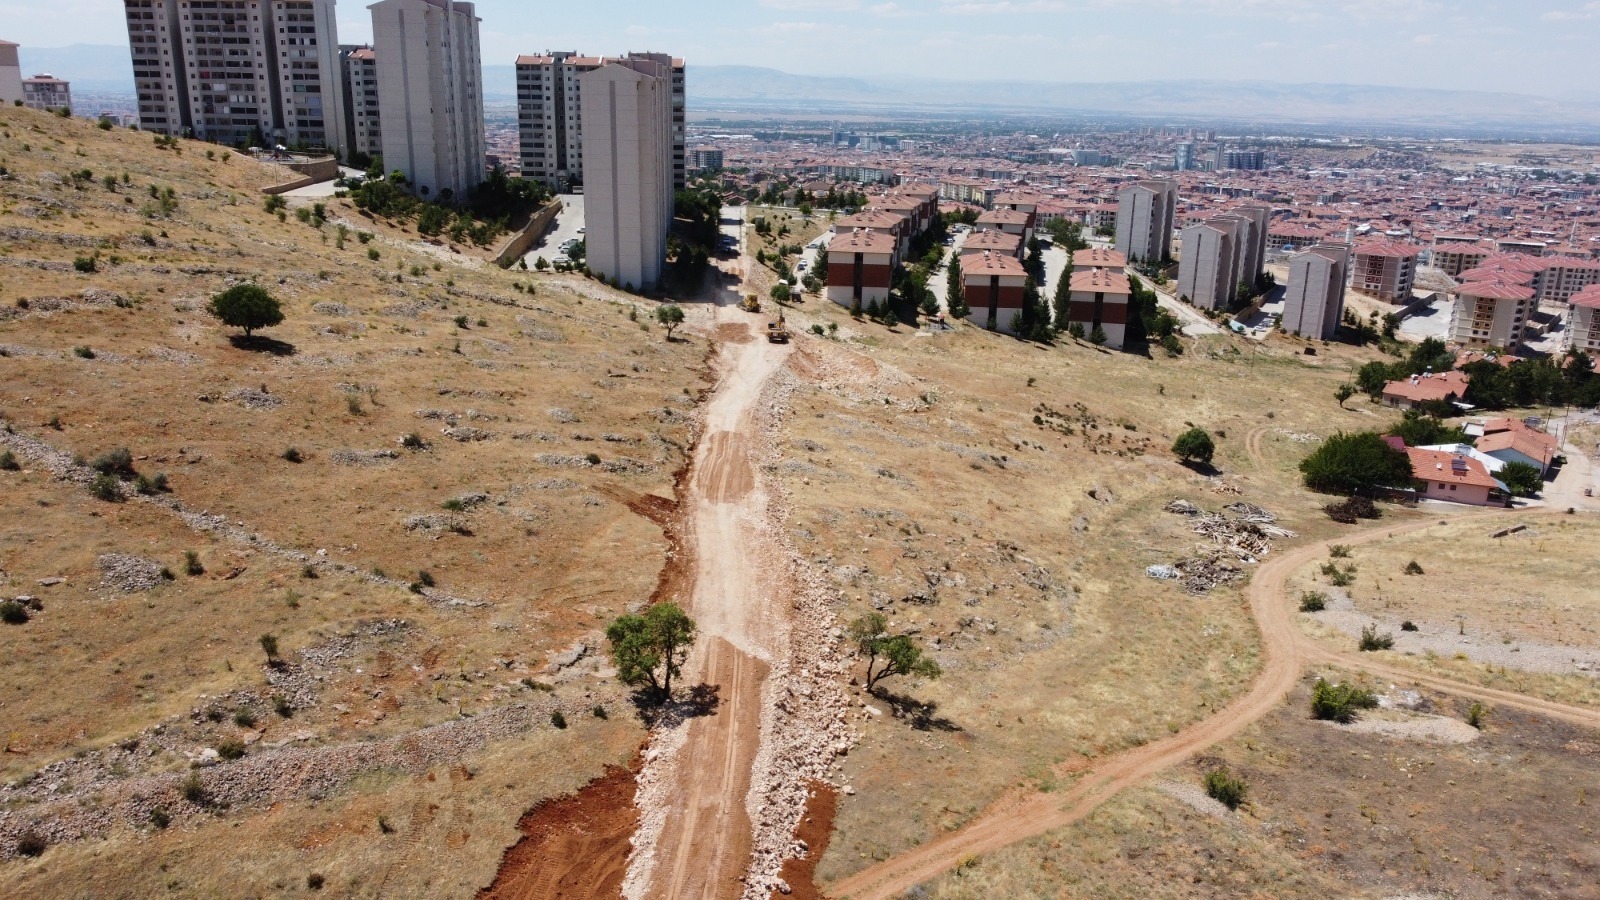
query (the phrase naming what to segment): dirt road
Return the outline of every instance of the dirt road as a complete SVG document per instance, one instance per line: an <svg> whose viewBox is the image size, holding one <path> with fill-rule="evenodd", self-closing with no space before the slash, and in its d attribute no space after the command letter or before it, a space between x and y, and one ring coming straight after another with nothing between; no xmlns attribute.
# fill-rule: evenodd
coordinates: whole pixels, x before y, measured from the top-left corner
<svg viewBox="0 0 1600 900"><path fill-rule="evenodd" d="M1299 568L1325 555L1332 540L1300 547L1261 566L1248 588L1252 611L1262 632L1264 667L1250 691L1216 715L1170 738L1108 758L1084 773L1074 788L1064 793L1015 793L994 803L967 826L828 886L828 895L855 900L893 897L956 866L965 858L989 852L1079 821L1121 790L1234 735L1276 708L1310 664L1335 664L1366 671L1400 683L1420 685L1600 729L1600 712L1460 683L1378 663L1363 654L1330 652L1299 630L1286 590L1287 578ZM1437 519L1375 529L1353 537L1339 537L1337 542L1355 546L1433 527Z"/></svg>
<svg viewBox="0 0 1600 900"><path fill-rule="evenodd" d="M750 856L752 825L746 803L760 746L762 694L771 664L784 650L787 608L775 553L761 526L767 519L767 497L761 489L752 452L756 405L768 380L785 363L790 347L749 339L754 319L732 308L716 308L713 325L721 340L717 366L719 379L705 412L705 430L698 444L680 514L686 524L685 546L692 559L693 584L686 605L701 634L684 670L683 685L708 685L714 696L714 711L683 724L683 734L667 736L647 766L644 781L658 783L661 790L640 792L641 821L627 883L629 896L656 898L730 898L740 896Z"/></svg>

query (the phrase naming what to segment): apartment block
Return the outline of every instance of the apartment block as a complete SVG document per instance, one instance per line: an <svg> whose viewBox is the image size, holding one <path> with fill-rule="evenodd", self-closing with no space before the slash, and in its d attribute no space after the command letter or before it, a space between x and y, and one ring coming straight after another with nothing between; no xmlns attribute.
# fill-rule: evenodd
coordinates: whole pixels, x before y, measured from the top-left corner
<svg viewBox="0 0 1600 900"><path fill-rule="evenodd" d="M485 179L486 157L478 19L473 4L448 0L380 0L369 7L372 15L383 154L386 169L402 171L418 195L426 199L462 198Z"/></svg>
<svg viewBox="0 0 1600 900"><path fill-rule="evenodd" d="M875 301L882 303L888 299L897 252L896 240L892 235L865 230L853 229L835 234L828 243L828 280L826 295L829 300L846 307L865 306Z"/></svg>
<svg viewBox="0 0 1600 900"><path fill-rule="evenodd" d="M1108 249L1094 247L1073 252L1072 263L1074 272L1102 269L1117 272L1123 272L1127 266L1127 259L1123 254Z"/></svg>
<svg viewBox="0 0 1600 900"><path fill-rule="evenodd" d="M1433 266L1440 269L1453 279L1463 272L1477 267L1485 260L1496 252L1476 237L1439 235L1435 239L1431 260Z"/></svg>
<svg viewBox="0 0 1600 900"><path fill-rule="evenodd" d="M1025 251L1022 240L1019 236L1003 232L984 229L978 229L969 234L961 249L962 259L971 254L993 253L1011 256L1019 260L1023 259Z"/></svg>
<svg viewBox="0 0 1600 900"><path fill-rule="evenodd" d="M1264 152L1259 150L1228 149L1220 152L1219 168L1235 170L1265 170Z"/></svg>
<svg viewBox="0 0 1600 900"><path fill-rule="evenodd" d="M1355 246L1351 288L1388 303L1402 305L1411 302L1420 250L1414 246L1395 241L1381 240L1362 243Z"/></svg>
<svg viewBox="0 0 1600 900"><path fill-rule="evenodd" d="M1129 313L1131 292L1130 279L1121 271L1099 268L1091 268L1085 271L1073 271L1069 285L1069 318L1067 323L1057 323L1061 328L1076 324L1081 326L1086 336L1092 335L1096 327L1100 328L1106 336L1105 346L1119 350L1123 348Z"/></svg>
<svg viewBox="0 0 1600 900"><path fill-rule="evenodd" d="M1182 248L1177 289L1181 299L1198 307L1209 309L1230 308L1235 295L1237 282L1234 277L1244 221L1218 215L1209 221L1186 228L1181 232Z"/></svg>
<svg viewBox="0 0 1600 900"><path fill-rule="evenodd" d="M1567 349L1585 352L1593 356L1600 354L1600 286L1593 286L1577 293L1570 298L1571 307L1567 324Z"/></svg>
<svg viewBox="0 0 1600 900"><path fill-rule="evenodd" d="M724 153L721 149L709 148L691 150L689 162L689 168L693 171L716 171L724 168Z"/></svg>
<svg viewBox="0 0 1600 900"><path fill-rule="evenodd" d="M996 197L1003 193L1003 189L992 183L969 178L955 177L942 178L939 184L939 199L952 202L964 203L982 207L986 209L992 207Z"/></svg>
<svg viewBox="0 0 1600 900"><path fill-rule="evenodd" d="M587 261L590 270L643 291L659 285L674 208L673 113L673 60L667 55L634 55L580 74L578 81L589 112L585 192Z"/></svg>
<svg viewBox="0 0 1600 900"><path fill-rule="evenodd" d="M351 155L360 154L370 157L376 157L382 154L381 118L378 95L378 77L375 51L370 46L342 45L339 50L344 74L343 85L344 102L347 113L345 120L345 143Z"/></svg>
<svg viewBox="0 0 1600 900"><path fill-rule="evenodd" d="M141 124L143 129L238 145L260 140L325 148L342 154L345 117L333 0L124 0Z"/></svg>
<svg viewBox="0 0 1600 900"><path fill-rule="evenodd" d="M999 332L1014 333L1013 320L1020 315L1028 276L1022 263L1013 256L993 253L963 256L961 266L964 299L970 310L968 319L981 327L987 327L992 321Z"/></svg>
<svg viewBox="0 0 1600 900"><path fill-rule="evenodd" d="M658 60L662 54L634 53L615 58L584 56L574 51L548 52L543 55L523 55L516 60L521 174L524 178L541 182L555 190L568 191L584 185L584 109L580 76L608 64L633 59ZM671 101L671 157L674 190L686 185L688 162L685 147L685 61L669 58Z"/></svg>
<svg viewBox="0 0 1600 900"><path fill-rule="evenodd" d="M0 40L0 104L11 105L23 99L22 79L18 49L20 45L13 42Z"/></svg>
<svg viewBox="0 0 1600 900"><path fill-rule="evenodd" d="M1319 244L1291 258L1281 325L1284 332L1314 339L1330 340L1335 337L1342 316L1346 294L1347 272L1351 257L1350 245L1332 242Z"/></svg>
<svg viewBox="0 0 1600 900"><path fill-rule="evenodd" d="M70 110L72 106L70 83L48 74L39 74L23 81L23 102L25 107L41 111Z"/></svg>
<svg viewBox="0 0 1600 900"><path fill-rule="evenodd" d="M1169 180L1147 180L1130 185L1120 191L1116 216L1116 250L1122 253L1131 261L1164 260L1170 258L1174 215L1177 199L1177 183Z"/></svg>
<svg viewBox="0 0 1600 900"><path fill-rule="evenodd" d="M1503 281L1464 284L1456 290L1457 299L1451 339L1465 347L1515 349L1521 344L1527 319L1537 306L1532 287Z"/></svg>
<svg viewBox="0 0 1600 900"><path fill-rule="evenodd" d="M1538 261L1542 266L1535 276L1533 284L1536 298L1539 302L1569 303L1574 296L1593 286L1600 285L1600 260L1559 257L1542 257Z"/></svg>

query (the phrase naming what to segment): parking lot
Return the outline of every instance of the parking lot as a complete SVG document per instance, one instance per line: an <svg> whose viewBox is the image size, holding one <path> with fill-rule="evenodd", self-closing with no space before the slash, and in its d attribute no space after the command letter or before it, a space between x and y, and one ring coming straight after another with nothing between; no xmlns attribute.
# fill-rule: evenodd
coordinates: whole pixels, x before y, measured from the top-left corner
<svg viewBox="0 0 1600 900"><path fill-rule="evenodd" d="M558 198L563 204L563 208L556 218L550 230L541 241L535 243L524 258L529 267L533 267L541 257L552 264L565 255L561 247L565 242L584 239L585 223L584 194L563 194Z"/></svg>

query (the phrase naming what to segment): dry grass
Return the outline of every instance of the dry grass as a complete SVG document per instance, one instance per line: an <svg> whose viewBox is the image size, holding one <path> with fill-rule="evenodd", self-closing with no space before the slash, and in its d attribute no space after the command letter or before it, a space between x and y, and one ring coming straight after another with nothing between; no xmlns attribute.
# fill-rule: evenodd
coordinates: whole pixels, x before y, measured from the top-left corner
<svg viewBox="0 0 1600 900"><path fill-rule="evenodd" d="M86 458L127 446L141 474L168 473L173 493L153 502L104 503L34 460L0 478L0 593L39 595L45 608L25 625L0 627L6 753L0 777L12 780L75 754L92 753L161 724L193 751L237 733L230 705L215 723L203 715L219 696L253 693L263 745L309 731L315 744L384 737L525 701L551 656L583 637L592 645L605 622L652 593L668 547L659 529L616 500L630 492L669 495L688 448L707 347L698 338L673 343L627 319L626 299L582 278L507 273L370 222L336 201L329 212L377 233L370 245L289 218L283 224L264 210L258 188L284 180L283 172L196 142L158 151L148 136L11 108L0 111L0 221L7 253L0 263L0 416L19 435ZM582 728L539 739L539 753L582 760L541 780L525 772L526 757L495 745L480 755L482 783L519 785L469 830L483 841L460 883L485 884L524 807L638 746L643 730L623 715L602 742ZM228 841L185 840L164 876L190 886L227 880L219 854L273 841L281 820L316 822L332 810L278 811L262 817L244 808L222 815ZM202 307L224 285L255 277L282 301L287 322L266 332L279 354L236 346ZM314 700L285 720L271 712L259 635L276 634L287 662L350 641L309 689ZM53 889L81 894L95 869L137 867L155 851L141 841L114 837L108 846L50 850ZM176 579L130 595L102 589L96 558L105 553L140 555L172 570ZM161 502L218 515L247 539L192 529ZM617 690L582 666L558 679L613 703ZM185 767L181 753L162 751L129 775ZM145 209L151 187L175 190L176 210ZM405 620L406 625L380 637L361 631L371 621ZM391 851L364 848L366 879ZM74 272L73 258L99 252L94 274ZM206 573L185 575L186 550L196 551ZM65 175L83 167L97 179L77 189ZM406 590L426 569L437 589ZM415 431L427 448L404 449L400 438ZM304 873L285 863L287 883L303 885ZM436 516L432 527L407 527L413 516ZM299 555L317 563L319 577L307 578ZM384 451L353 465L347 451ZM419 866L416 878L442 877L439 868ZM83 852L76 868L52 860ZM342 863L327 862L330 886ZM304 461L281 458L292 445Z"/></svg>
<svg viewBox="0 0 1600 900"><path fill-rule="evenodd" d="M1307 682L1278 711L1214 750L1212 756L1172 768L1165 780L1188 788L1170 793L1146 787L1119 796L1077 825L972 861L966 869L923 886L924 897L1199 897L1587 896L1598 859L1590 840L1591 806L1600 782L1592 761L1600 748L1589 731L1505 710L1491 711L1485 732L1469 743L1453 744L1374 734L1309 719ZM1202 803L1187 804L1172 794L1195 794L1205 770L1221 764L1247 781L1246 803L1236 814ZM1423 712L1462 721L1467 712L1463 700L1431 694L1420 699Z"/></svg>
<svg viewBox="0 0 1600 900"><path fill-rule="evenodd" d="M1072 345L1043 349L969 329L929 339L853 321L833 304L809 302L794 317L799 326L836 322L845 345L834 352L805 349L798 371L809 379L794 395L785 433L788 457L777 473L792 498L791 535L801 554L834 577L846 622L878 600L898 628L917 629L946 670L944 680L929 684L887 684L889 690L938 705L935 711L861 718L865 737L844 768L856 794L841 799L836 834L819 872L828 881L959 825L1009 787L1023 783L1047 786L1060 776L1052 768L1148 741L1209 714L1248 681L1257 667L1258 640L1239 590L1227 588L1199 601L1144 575L1145 567L1187 556L1198 540L1184 519L1160 511L1175 496L1214 510L1239 498L1270 507L1308 536L1334 533L1318 499L1295 486L1294 464L1313 446L1274 436L1263 445L1268 467L1257 470L1245 451L1245 438L1254 427L1327 435L1332 419L1354 427L1375 419L1362 410L1339 413L1331 391L1363 357L1334 347L1307 358L1290 342L1259 348L1226 337L1202 341L1181 358L1151 360ZM1218 494L1209 480L1175 462L1167 448L1191 422L1219 433L1217 467L1242 494Z"/></svg>

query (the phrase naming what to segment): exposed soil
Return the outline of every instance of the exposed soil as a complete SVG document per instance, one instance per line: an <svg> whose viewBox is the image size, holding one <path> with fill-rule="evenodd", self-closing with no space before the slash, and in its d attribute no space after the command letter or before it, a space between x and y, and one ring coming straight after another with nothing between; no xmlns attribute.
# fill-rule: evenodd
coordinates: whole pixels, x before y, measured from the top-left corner
<svg viewBox="0 0 1600 900"><path fill-rule="evenodd" d="M575 794L542 802L527 812L517 825L525 836L507 850L493 884L478 893L478 900L611 900L619 896L630 849L629 839L639 820L634 804L639 758L629 767L608 767L607 774Z"/></svg>
<svg viewBox="0 0 1600 900"><path fill-rule="evenodd" d="M803 900L822 900L825 896L815 879L816 867L825 853L832 835L834 818L837 810L838 795L831 786L821 782L811 782L809 786L810 796L805 813L794 837L806 846L806 855L802 858L792 858L784 863L779 876L790 889L787 896ZM775 900L784 895L775 890L771 896Z"/></svg>

